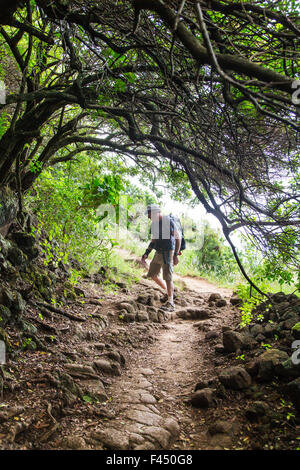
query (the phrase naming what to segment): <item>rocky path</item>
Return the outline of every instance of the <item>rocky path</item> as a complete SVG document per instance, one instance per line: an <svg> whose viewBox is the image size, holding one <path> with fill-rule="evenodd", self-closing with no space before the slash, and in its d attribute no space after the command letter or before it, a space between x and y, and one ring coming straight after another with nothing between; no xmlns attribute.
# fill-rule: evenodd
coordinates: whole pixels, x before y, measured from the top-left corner
<svg viewBox="0 0 300 470"><path fill-rule="evenodd" d="M105 448L114 449L132 449L136 450L155 449L216 449L224 447L231 440L227 435L224 442L211 442L205 415L199 416L200 411L187 404L197 382L210 378L214 367L206 357L205 338L206 331L215 331L231 321L232 313L230 308L216 310L213 320L184 320L176 317L164 324L153 345L136 356L119 379L115 380L111 386L107 388L107 393L111 398L110 407L113 411L115 418L106 423L96 426L90 437ZM191 278L193 288L185 291L184 310L177 306L177 311L186 312L190 306L205 306L212 292L218 297L220 293L228 297L232 294L230 290L220 289L204 280ZM149 288L153 287L151 281L143 281ZM212 400L208 392L207 400ZM184 279L185 284L190 279Z"/></svg>
<svg viewBox="0 0 300 470"><path fill-rule="evenodd" d="M0 370L0 449L77 450L166 450L281 449L297 448L298 423L294 409L281 388L278 373L298 400L299 370L289 359L290 345L293 340L291 329L299 319L299 298L293 295L274 294L275 311L262 309L264 320L252 323L248 328L240 329L240 310L234 305L239 299L229 290L219 288L204 279L176 275L177 293L176 312L167 313L161 310L162 291L152 281L145 279L128 281L126 277L119 279L110 273L111 279L116 281L117 290L105 289L107 279L100 271L81 282L72 298L59 306L30 299L22 304L23 334L11 325L7 329L11 346L7 363ZM21 296L13 297L8 286L2 292L3 300L13 308Z"/></svg>

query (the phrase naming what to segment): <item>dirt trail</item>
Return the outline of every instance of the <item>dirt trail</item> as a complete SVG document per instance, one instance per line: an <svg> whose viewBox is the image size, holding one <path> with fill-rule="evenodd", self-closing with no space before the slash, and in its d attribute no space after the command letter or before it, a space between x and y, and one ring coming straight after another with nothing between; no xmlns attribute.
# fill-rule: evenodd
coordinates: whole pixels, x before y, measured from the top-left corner
<svg viewBox="0 0 300 470"><path fill-rule="evenodd" d="M42 326L57 335L49 337L51 343L47 351L25 351L20 353L22 362L10 360L10 371L15 373L19 383L15 385L14 375L9 376L14 382L5 398L5 408L13 413L0 428L0 444L5 449L69 449L156 450L167 449L194 450L232 448L233 444L228 434L218 434L216 439L208 433L209 426L221 417L231 422L228 404L221 408L214 403L207 409L200 409L192 406L189 400L198 382L209 381L217 376L219 367L223 367L224 359L216 359L214 348L217 340L208 341L206 334L215 334L214 338L220 337L223 326L231 326L236 319L236 312L229 302L230 290L217 287L203 279L176 275L177 286L176 313L163 313L161 309L162 290L150 279L142 279L128 288L123 286L116 292L105 292L102 283L92 279L81 283L85 301L71 301L65 309L69 317L49 312ZM208 300L212 292L222 295L226 305L219 305ZM27 311L40 324L39 309L32 306ZM135 318L126 320L126 314L120 310L122 302L132 309L126 312ZM19 413L23 428L16 428L13 417L15 412ZM137 258L123 251L120 255L138 264Z"/></svg>
<svg viewBox="0 0 300 470"><path fill-rule="evenodd" d="M226 308L216 309L212 318L205 321L174 319L164 324L156 336L156 341L148 348L137 353L127 366L127 371L108 388L108 394L111 398L110 406L116 418L110 421L108 425L97 427L92 436L106 447L118 449L187 449L194 450L227 448L231 446L231 437L227 434L218 435L217 440L207 433L209 424L214 423L216 408L209 411L195 408L188 403L197 382L214 378L217 372L212 358L210 346L204 337L207 331L221 331L223 326L230 325L234 317L234 313L228 305ZM209 295L213 292L221 294L226 299L233 293L228 289L218 288L206 280L176 275L177 280L183 281L186 287L182 296L186 302L186 308L201 305L206 308ZM144 278L140 284L156 290L154 282ZM129 260L137 260L130 255ZM181 308L177 304L177 311ZM142 324L139 328L146 328Z"/></svg>

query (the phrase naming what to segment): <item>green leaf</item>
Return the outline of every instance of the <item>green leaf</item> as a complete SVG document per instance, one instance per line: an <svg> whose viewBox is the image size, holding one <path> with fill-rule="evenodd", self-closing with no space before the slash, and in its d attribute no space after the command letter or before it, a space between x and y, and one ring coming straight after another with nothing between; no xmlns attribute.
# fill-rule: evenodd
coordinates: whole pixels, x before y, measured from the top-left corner
<svg viewBox="0 0 300 470"><path fill-rule="evenodd" d="M93 403L93 399L89 396L87 395L85 395L82 397L83 401L84 401L88 403Z"/></svg>

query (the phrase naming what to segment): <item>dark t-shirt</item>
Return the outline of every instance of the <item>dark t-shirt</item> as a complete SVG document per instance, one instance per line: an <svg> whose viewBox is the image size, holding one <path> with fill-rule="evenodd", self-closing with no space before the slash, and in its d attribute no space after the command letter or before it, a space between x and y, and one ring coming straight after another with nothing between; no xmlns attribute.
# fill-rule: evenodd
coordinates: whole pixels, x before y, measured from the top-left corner
<svg viewBox="0 0 300 470"><path fill-rule="evenodd" d="M174 221L168 216L163 216L160 220L152 222L151 227L151 238L155 240L154 249L158 251L169 250L175 250L175 230Z"/></svg>

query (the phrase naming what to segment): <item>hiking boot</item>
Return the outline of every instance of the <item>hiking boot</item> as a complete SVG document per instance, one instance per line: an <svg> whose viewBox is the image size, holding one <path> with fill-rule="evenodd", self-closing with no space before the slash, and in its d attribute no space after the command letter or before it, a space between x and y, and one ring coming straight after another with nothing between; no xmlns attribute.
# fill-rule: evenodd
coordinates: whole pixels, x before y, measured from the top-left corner
<svg viewBox="0 0 300 470"><path fill-rule="evenodd" d="M162 310L171 312L175 311L175 306L169 302L166 302L161 308Z"/></svg>

